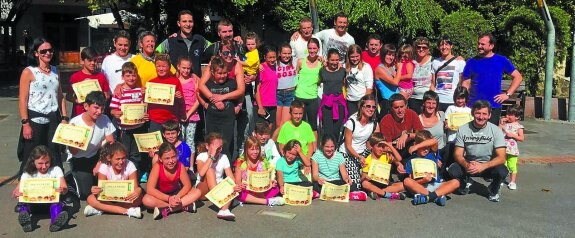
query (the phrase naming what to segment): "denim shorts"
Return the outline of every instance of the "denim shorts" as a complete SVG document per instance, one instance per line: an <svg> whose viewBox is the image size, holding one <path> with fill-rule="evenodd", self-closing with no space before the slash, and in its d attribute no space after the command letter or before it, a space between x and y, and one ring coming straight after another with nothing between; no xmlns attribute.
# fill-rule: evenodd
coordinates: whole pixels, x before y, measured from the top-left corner
<svg viewBox="0 0 575 238"><path fill-rule="evenodd" d="M279 107L289 107L294 100L295 94L295 90L292 88L288 89L279 89L276 91L277 105Z"/></svg>

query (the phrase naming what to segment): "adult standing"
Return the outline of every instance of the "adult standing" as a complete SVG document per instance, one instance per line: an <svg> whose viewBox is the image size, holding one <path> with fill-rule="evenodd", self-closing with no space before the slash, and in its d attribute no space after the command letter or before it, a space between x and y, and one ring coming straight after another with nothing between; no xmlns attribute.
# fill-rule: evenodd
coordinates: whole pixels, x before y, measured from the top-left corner
<svg viewBox="0 0 575 238"><path fill-rule="evenodd" d="M365 95L359 102L359 111L356 113L351 115L344 125L344 142L339 146L339 151L343 153L346 160L346 166L349 176L352 181L352 190L361 189L361 173L362 165L365 164L365 158L369 153L367 149L367 142L373 132L378 130L376 118L376 111L377 105L373 95Z"/></svg>
<svg viewBox="0 0 575 238"><path fill-rule="evenodd" d="M468 105L472 105L476 100L486 100L491 104L492 108L490 122L497 125L499 122L501 114L501 103L507 100L517 89L520 85L523 79L521 74L514 66L509 59L504 56L494 53L493 50L496 43L495 37L490 34L481 34L478 39L478 55L468 60L464 69L462 85L470 90ZM510 75L512 79L511 85L508 90L502 93L501 83L504 73Z"/></svg>
<svg viewBox="0 0 575 238"><path fill-rule="evenodd" d="M381 41L381 37L377 34L370 34L367 39L366 48L366 50L362 52L362 57L363 61L369 64L373 70L373 76L375 76L375 69L383 62L380 56L382 46Z"/></svg>
<svg viewBox="0 0 575 238"><path fill-rule="evenodd" d="M140 82L141 87L145 87L147 82L150 80L158 77L155 64L155 56L156 38L155 34L150 31L145 31L139 34L138 40L138 44L140 48L140 53L133 57L130 61L136 65ZM170 64L170 70L171 74L175 75L176 71L174 67Z"/></svg>
<svg viewBox="0 0 575 238"><path fill-rule="evenodd" d="M493 181L488 185L489 201L498 202L500 199L500 185L504 180L508 174L508 170L505 165L506 159L506 147L504 135L501 129L493 123L489 122L492 110L490 103L485 100L478 100L473 103L472 110L474 120L462 126L458 129L455 147L454 156L455 162L448 168L448 172L451 177L459 180L461 185L459 192L462 194L467 194L472 184L470 177L480 176Z"/></svg>
<svg viewBox="0 0 575 238"><path fill-rule="evenodd" d="M308 56L308 52L307 45L309 41L313 36L313 26L312 19L308 17L304 17L304 18L300 20L299 28L298 32L300 36L296 39L292 39L289 43L292 49L292 56L298 59L302 59ZM320 43L318 53L319 55L323 55L322 50L321 44Z"/></svg>
<svg viewBox="0 0 575 238"><path fill-rule="evenodd" d="M297 60L296 72L298 73L298 78L295 91L295 99L301 101L304 105L304 118L310 125L313 131L317 141L318 136L317 131L317 117L319 105L318 98L319 74L321 68L321 63L318 56L319 42L316 38L311 38L308 44L308 50L309 54L306 58Z"/></svg>
<svg viewBox="0 0 575 238"><path fill-rule="evenodd" d="M407 100L400 94L398 93L393 95L389 98L390 108L390 113L382 118L379 124L380 130L384 136L387 142L393 142L394 145L403 158L407 158L409 154L407 149L412 144L415 137L415 133L424 129L418 117L417 113L411 109L407 109Z"/></svg>
<svg viewBox="0 0 575 238"><path fill-rule="evenodd" d="M375 69L375 85L379 94L378 98L380 110L378 116L378 121L380 121L383 117L389 113L390 104L388 100L393 95L399 93L398 83L400 79L396 77L397 70L396 69L396 47L391 44L385 44L381 49L380 58L382 63Z"/></svg>
<svg viewBox="0 0 575 238"><path fill-rule="evenodd" d="M28 54L29 66L23 70L20 77L19 90L19 110L21 118L22 127L17 152L18 158L21 163L20 169L18 174L21 174L31 152L37 145L46 145L50 150L53 163L57 166L62 167L62 163L60 153L60 146L51 142L57 127L61 122L67 123L69 119L66 112L65 101L62 92L58 73L56 71L56 67L49 64L54 54L54 50L50 42L42 38L37 38L33 42Z"/></svg>
<svg viewBox="0 0 575 238"><path fill-rule="evenodd" d="M130 36L127 31L121 30L116 35L113 40L115 52L105 57L102 63L101 70L107 78L110 90L110 94L114 92L117 86L123 83L122 76L122 70L121 68L124 63L128 62L132 59L133 55L129 53L130 43Z"/></svg>
<svg viewBox="0 0 575 238"><path fill-rule="evenodd" d="M413 110L418 114L420 114L422 109L423 100L423 95L426 91L435 89L434 76L432 68L432 57L430 53L430 44L429 40L425 37L419 37L414 41L414 46L416 49L416 58L414 61L415 66L413 76L413 92L410 97L408 102L409 104L409 108Z"/></svg>
<svg viewBox="0 0 575 238"><path fill-rule="evenodd" d="M211 44L204 37L198 34L193 34L192 32L194 25L194 21L192 12L188 10L183 10L178 13L178 19L177 24L180 30L175 37L171 37L166 39L157 46L156 51L163 53L169 54L173 67L177 63L179 58L183 56L188 56L192 63L192 70L193 74L192 77L201 77L201 63L202 55L205 50Z"/></svg>
<svg viewBox="0 0 575 238"><path fill-rule="evenodd" d="M432 61L432 67L436 82L435 87L435 91L439 97L439 107L441 111L446 111L447 107L454 104L453 94L458 85L459 85L463 70L465 66L465 61L453 55L452 50L453 45L451 40L447 37L443 36L438 43L438 46L441 56Z"/></svg>
<svg viewBox="0 0 575 238"><path fill-rule="evenodd" d="M360 46L354 44L349 47L347 54L345 67L347 73L345 83L346 93L347 91L346 100L346 104L350 115L358 111L358 101L364 96L372 93L373 83L373 77L374 73L370 64L364 62L362 50Z"/></svg>

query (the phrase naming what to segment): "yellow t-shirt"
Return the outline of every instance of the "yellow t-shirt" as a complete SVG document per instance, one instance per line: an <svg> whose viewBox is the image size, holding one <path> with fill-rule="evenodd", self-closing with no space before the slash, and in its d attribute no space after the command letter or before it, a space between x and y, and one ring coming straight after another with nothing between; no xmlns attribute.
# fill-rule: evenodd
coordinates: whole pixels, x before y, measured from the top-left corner
<svg viewBox="0 0 575 238"><path fill-rule="evenodd" d="M259 54L257 49L253 49L255 50L249 51L244 55L246 56L245 65L243 66L243 70L249 75L254 75L258 72L260 63Z"/></svg>
<svg viewBox="0 0 575 238"><path fill-rule="evenodd" d="M146 59L140 54L139 54L135 56L130 60L137 68L141 86L144 87L148 81L157 77L157 74L154 61L150 61ZM172 64L170 68L171 73L175 75L176 71Z"/></svg>
<svg viewBox="0 0 575 238"><path fill-rule="evenodd" d="M371 164L373 160L371 153L370 155L366 157L365 162L366 166L362 168L362 172L365 173L369 173L369 169ZM382 154L378 160L379 160L383 162L387 162L385 163L391 164L392 162L392 158L387 156L386 154Z"/></svg>

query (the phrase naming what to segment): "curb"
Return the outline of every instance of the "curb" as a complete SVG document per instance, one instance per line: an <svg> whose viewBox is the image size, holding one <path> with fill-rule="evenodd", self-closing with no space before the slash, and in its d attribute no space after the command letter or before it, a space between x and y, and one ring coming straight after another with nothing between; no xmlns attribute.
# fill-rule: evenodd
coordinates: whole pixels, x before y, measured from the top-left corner
<svg viewBox="0 0 575 238"><path fill-rule="evenodd" d="M575 163L575 156L551 156L549 157L537 157L519 158L518 162L521 164L552 164L571 163Z"/></svg>

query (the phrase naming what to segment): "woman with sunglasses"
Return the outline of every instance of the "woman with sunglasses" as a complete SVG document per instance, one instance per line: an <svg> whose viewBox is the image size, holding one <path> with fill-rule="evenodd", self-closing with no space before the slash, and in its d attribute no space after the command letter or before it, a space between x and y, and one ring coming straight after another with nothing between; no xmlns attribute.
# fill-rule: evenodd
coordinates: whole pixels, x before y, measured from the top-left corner
<svg viewBox="0 0 575 238"><path fill-rule="evenodd" d="M355 44L350 46L347 52L345 65L347 74L345 82L346 92L347 92L346 99L347 108L350 114L352 114L358 111L358 104L360 99L364 96L372 93L373 85L373 71L370 65L363 61L361 46Z"/></svg>
<svg viewBox="0 0 575 238"><path fill-rule="evenodd" d="M346 168L348 172L350 180L352 181L352 191L357 191L361 189L361 170L365 162L365 158L369 153L366 144L372 133L379 130L376 120L376 111L377 105L374 96L369 94L361 98L359 102L359 109L357 113L351 115L344 125L343 136L343 141L340 140L339 151L343 153L346 160Z"/></svg>
<svg viewBox="0 0 575 238"><path fill-rule="evenodd" d="M60 146L51 142L56 129L60 122L66 123L70 120L67 116L65 103L60 84L60 79L55 66L49 65L54 55L54 49L50 42L42 38L38 38L34 40L28 55L29 66L24 69L20 77L19 92L19 110L21 118L22 127L17 152L19 161L22 162L20 167L19 174L22 173L25 162L33 148L39 145L46 145L51 151L53 162L56 166L62 167L62 163L60 157Z"/></svg>
<svg viewBox="0 0 575 238"><path fill-rule="evenodd" d="M199 89L202 97L198 97L200 104L205 110L205 122L206 134L213 133L218 133L223 137L224 141L223 149L222 153L226 154L228 158L232 158L234 141L234 125L236 121L236 116L242 108L245 90L244 73L241 64L234 59L235 56L232 41L222 41L220 49L219 56L213 57L208 67L204 70L199 85Z"/></svg>
<svg viewBox="0 0 575 238"><path fill-rule="evenodd" d="M414 45L416 52L415 62L415 67L413 75L413 81L414 87L413 92L408 101L408 105L410 109L414 110L417 114L421 113L423 101L422 103L423 94L429 90L435 90L435 83L434 74L432 68L432 57L430 53L430 44L429 40L425 37L419 37L415 40Z"/></svg>

